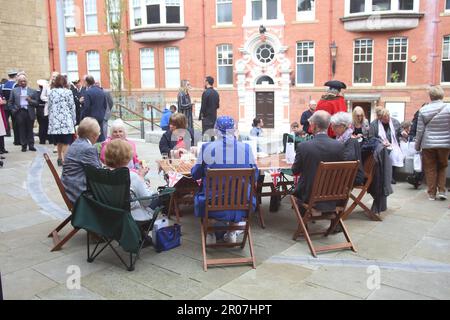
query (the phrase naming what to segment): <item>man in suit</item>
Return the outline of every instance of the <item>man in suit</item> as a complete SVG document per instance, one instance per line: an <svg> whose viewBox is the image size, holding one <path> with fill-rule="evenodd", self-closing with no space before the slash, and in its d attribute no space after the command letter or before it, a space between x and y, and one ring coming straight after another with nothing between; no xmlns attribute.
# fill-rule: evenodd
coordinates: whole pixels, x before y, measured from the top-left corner
<svg viewBox="0 0 450 320"><path fill-rule="evenodd" d="M217 109L219 108L219 104L220 100L218 92L213 88L214 80L211 76L207 76L205 80L205 90L202 95L201 106L199 120L202 120L202 134L209 130L213 130L217 119Z"/></svg>
<svg viewBox="0 0 450 320"><path fill-rule="evenodd" d="M17 83L16 81L17 71L12 70L8 72L8 79L1 87L0 94L6 102L8 102L12 91L15 87ZM14 145L20 145L19 134L15 123L15 119L12 114L11 109L10 111L7 104L5 107L5 113L7 125L6 132L7 130L7 137L11 136L11 129L9 120L10 116L12 120L12 125L14 132Z"/></svg>
<svg viewBox="0 0 450 320"><path fill-rule="evenodd" d="M103 142L105 139L105 132L103 132L103 123L105 118L105 114L107 107L107 99L105 94L102 88L95 84L95 80L92 76L88 75L85 79L88 88L85 93L84 98L84 105L81 110L81 120L87 117L91 117L97 120L101 129L101 133L99 138L97 142Z"/></svg>
<svg viewBox="0 0 450 320"><path fill-rule="evenodd" d="M101 131L97 121L91 117L87 117L81 121L77 131L78 135L78 139L73 142L69 147L64 160L61 179L68 197L71 202L74 203L86 188L86 179L83 167L85 165L89 165L100 168L101 166L97 149L94 145L99 137Z"/></svg>
<svg viewBox="0 0 450 320"><path fill-rule="evenodd" d="M8 104L9 108L13 114L16 120L19 133L20 141L22 148L22 152L27 152L27 145L30 151L37 151L34 147L34 138L33 127L36 116L35 108L37 107L38 103L36 99L36 91L28 87L27 77L23 74L17 78L17 86L12 90Z"/></svg>
<svg viewBox="0 0 450 320"><path fill-rule="evenodd" d="M81 109L83 104L81 99L84 94L85 94L86 89L87 88L81 85L81 80L71 81L70 90L72 91L76 108L76 122L77 126L80 123L81 119Z"/></svg>
<svg viewBox="0 0 450 320"><path fill-rule="evenodd" d="M292 167L293 174L300 175L299 183L295 192L296 196L300 201L300 203L308 203L312 189L316 173L320 162L336 162L344 160L344 145L328 136L328 129L330 125L330 114L323 110L315 112L310 119L310 128L314 135L314 139L300 144L297 149L294 163ZM335 211L335 203L328 203L321 203L315 208L319 211Z"/></svg>

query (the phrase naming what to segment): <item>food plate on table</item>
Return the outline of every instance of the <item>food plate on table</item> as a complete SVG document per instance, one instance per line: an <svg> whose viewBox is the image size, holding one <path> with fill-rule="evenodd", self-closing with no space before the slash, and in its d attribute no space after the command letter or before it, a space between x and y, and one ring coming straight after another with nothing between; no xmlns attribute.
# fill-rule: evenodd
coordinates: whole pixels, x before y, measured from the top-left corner
<svg viewBox="0 0 450 320"><path fill-rule="evenodd" d="M257 158L265 158L269 157L269 154L268 154L264 152L258 152L257 154Z"/></svg>

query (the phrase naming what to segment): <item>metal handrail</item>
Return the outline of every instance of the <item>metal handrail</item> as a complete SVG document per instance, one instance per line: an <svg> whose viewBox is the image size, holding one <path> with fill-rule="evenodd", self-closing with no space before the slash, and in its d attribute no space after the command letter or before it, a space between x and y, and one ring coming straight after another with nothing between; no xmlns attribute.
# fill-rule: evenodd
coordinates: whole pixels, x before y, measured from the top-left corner
<svg viewBox="0 0 450 320"><path fill-rule="evenodd" d="M140 130L141 134L141 139L145 139L145 130L144 121L149 122L151 126L151 130L154 131L155 125L160 128L161 128L159 124L155 122L155 120L153 114L153 110L155 110L161 113L162 113L162 111L152 105L150 105L151 110L151 118L149 119L120 103L116 103L115 106L118 107L119 111L119 116L123 121L123 117L122 110L123 109L128 112L137 117L140 121L140 128L138 128L134 126L129 123L125 123L128 125L138 130Z"/></svg>

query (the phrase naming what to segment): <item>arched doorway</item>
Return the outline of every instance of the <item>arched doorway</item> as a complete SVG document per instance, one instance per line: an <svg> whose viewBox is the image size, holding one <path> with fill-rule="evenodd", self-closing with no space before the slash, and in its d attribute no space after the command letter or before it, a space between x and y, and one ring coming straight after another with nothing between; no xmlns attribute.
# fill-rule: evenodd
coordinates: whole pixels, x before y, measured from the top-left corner
<svg viewBox="0 0 450 320"><path fill-rule="evenodd" d="M256 82L255 103L256 110L255 114L256 118L260 118L263 119L264 127L272 129L275 128L275 95L274 90L270 87L275 85L274 81L271 77L266 75L263 75L258 78Z"/></svg>

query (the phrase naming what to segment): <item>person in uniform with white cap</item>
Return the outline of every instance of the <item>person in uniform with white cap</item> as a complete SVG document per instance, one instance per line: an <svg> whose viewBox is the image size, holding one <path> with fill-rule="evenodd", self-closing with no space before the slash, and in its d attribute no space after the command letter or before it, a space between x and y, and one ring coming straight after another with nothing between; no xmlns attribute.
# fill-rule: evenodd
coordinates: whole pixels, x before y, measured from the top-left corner
<svg viewBox="0 0 450 320"><path fill-rule="evenodd" d="M317 106L317 102L314 100L310 100L309 105L309 109L303 112L300 122L303 127L303 132L304 130L305 134L311 134L310 129L309 118L312 116L315 111Z"/></svg>
<svg viewBox="0 0 450 320"><path fill-rule="evenodd" d="M45 109L46 101L42 100L41 96L43 91L49 86L48 81L44 79L37 80L38 88L35 100L36 99L38 103L36 110L36 115L39 126L38 137L39 135L39 144L46 144L46 140L50 140L48 133L48 114L46 115Z"/></svg>
<svg viewBox="0 0 450 320"><path fill-rule="evenodd" d="M8 73L8 81L1 86L0 95L4 98L2 99L8 103L11 92L16 86L16 81L17 71L11 69ZM15 119L7 104L4 107L7 125L6 130L6 136L11 136L11 126L9 122L9 118L13 119L12 120L12 124L14 131L14 145L20 145L19 134L16 126L15 125Z"/></svg>
<svg viewBox="0 0 450 320"><path fill-rule="evenodd" d="M321 100L318 102L317 106L316 111L322 110L327 111L331 116L339 112L347 112L347 106L344 98L341 94L341 89L346 89L346 84L340 81L335 80L331 81L325 82L325 86L329 87L326 94L322 96ZM328 134L332 139L336 136L330 126L328 130Z"/></svg>

